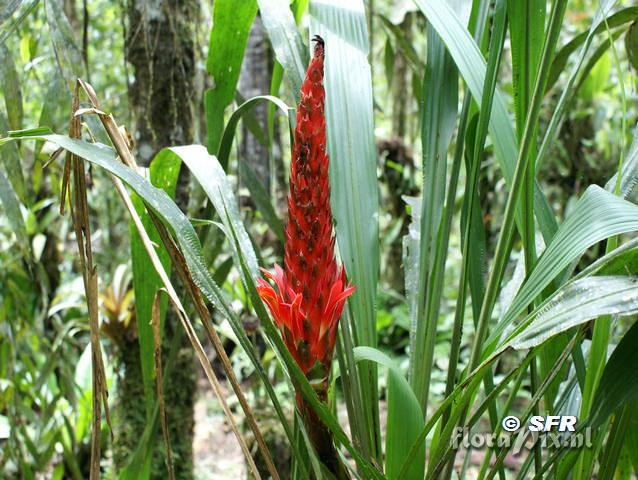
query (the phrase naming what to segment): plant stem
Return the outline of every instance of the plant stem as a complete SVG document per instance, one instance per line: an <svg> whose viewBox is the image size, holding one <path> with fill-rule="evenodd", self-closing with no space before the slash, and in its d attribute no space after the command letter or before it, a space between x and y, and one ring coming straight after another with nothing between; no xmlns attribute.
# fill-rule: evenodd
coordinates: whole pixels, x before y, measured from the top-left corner
<svg viewBox="0 0 638 480"><path fill-rule="evenodd" d="M350 474L340 458L334 444L331 432L317 415L312 407L301 395L297 394L297 404L301 413L308 436L313 447L319 459L332 475L338 480L350 480ZM327 400L327 383L323 384L315 390L320 401L326 404Z"/></svg>

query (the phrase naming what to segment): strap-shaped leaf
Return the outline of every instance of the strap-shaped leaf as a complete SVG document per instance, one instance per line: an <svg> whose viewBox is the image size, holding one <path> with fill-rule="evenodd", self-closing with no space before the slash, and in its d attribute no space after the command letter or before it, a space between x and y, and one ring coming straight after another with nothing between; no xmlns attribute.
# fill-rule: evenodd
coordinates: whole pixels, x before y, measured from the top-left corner
<svg viewBox="0 0 638 480"><path fill-rule="evenodd" d="M135 294L135 301L136 325L140 350L140 359L147 416L151 415L156 402L154 363L153 357L154 349L153 329L151 325L153 300L157 291L162 287L162 283L149 258L139 234L133 222L130 222L131 261L133 273L133 286ZM149 170L149 180L155 186L162 189L173 199L180 170L180 161L161 152L151 162ZM160 238L144 206L142 199L135 194L132 199L134 205L151 240L156 243L160 244ZM162 337L167 303L167 299L163 298L160 303L161 307L159 311L159 332ZM170 259L167 251L159 248L158 255L165 270L170 273Z"/></svg>
<svg viewBox="0 0 638 480"><path fill-rule="evenodd" d="M410 311L411 322L410 335L411 351L415 353L410 356L410 382L424 411L428 401L438 317L438 312L434 312L438 300L433 293L433 288L443 277L433 278L433 270L437 260L435 255L437 239L445 221L442 216L446 193L447 153L456 124L458 108L458 78L457 70L443 43L433 29L429 29L427 35L427 61L423 83L423 103L421 109L422 172L426 172L421 197L419 236L418 275L416 309Z"/></svg>
<svg viewBox="0 0 638 480"><path fill-rule="evenodd" d="M301 86L308 63L308 53L300 35L288 0L258 0L262 21L270 39L277 60L282 67L290 84L295 100L299 102Z"/></svg>
<svg viewBox="0 0 638 480"><path fill-rule="evenodd" d="M638 377L636 373L636 366L638 362L638 321L623 337L611 355L603 372L592 407L589 423L595 427L601 424L624 403L638 399Z"/></svg>
<svg viewBox="0 0 638 480"><path fill-rule="evenodd" d="M206 67L207 72L212 78L212 87L205 92L206 123L208 139L208 150L213 153L217 152L223 129L225 108L233 101L247 41L252 23L257 12L257 4L255 0L246 0L239 2L235 0L215 0L213 10L213 27L211 31L209 43L209 50Z"/></svg>
<svg viewBox="0 0 638 480"><path fill-rule="evenodd" d="M556 233L556 234L539 259L534 269L515 297L508 310L495 328L488 343L492 343L533 301L563 270L582 255L589 247L602 240L620 234L638 230L638 206L621 199L597 186L590 186Z"/></svg>
<svg viewBox="0 0 638 480"><path fill-rule="evenodd" d="M236 128L242 116L255 107L258 103L267 101L276 106L281 110L284 115L288 116L291 109L283 101L276 97L265 95L263 96L256 96L244 102L232 113L227 122L222 135L218 150L217 157L225 171L228 167L228 162L232 145L234 139Z"/></svg>
<svg viewBox="0 0 638 480"><path fill-rule="evenodd" d="M340 256L348 274L357 289L349 301L353 314L353 324L359 345L376 346L376 296L379 268L377 155L374 140L372 81L368 56L369 52L367 22L363 0L317 0L310 4L311 25L310 33L319 35L325 40L325 110L327 134L327 147L330 159L331 204ZM359 406L363 411L365 425L360 429L359 436L368 439L372 456L381 457L380 427L378 417L378 394L376 384L376 365L365 365L359 377L364 405Z"/></svg>
<svg viewBox="0 0 638 480"><path fill-rule="evenodd" d="M365 360L374 362L388 369L387 398L388 411L386 429L385 472L389 479L393 479L397 477L412 445L417 439L425 424L420 405L408 382L395 362L384 353L374 348L366 347L355 347L354 356L357 362ZM422 479L425 471L425 455L419 455L415 460L411 462L405 478L412 480Z"/></svg>
<svg viewBox="0 0 638 480"><path fill-rule="evenodd" d="M571 282L561 288L523 321L514 330L503 343L501 348L528 349L542 344L552 337L585 322L603 315L629 315L638 312L638 281L635 277L617 276L602 276L598 277L588 277Z"/></svg>
<svg viewBox="0 0 638 480"><path fill-rule="evenodd" d="M480 105L486 70L486 63L479 49L469 33L457 16L446 2L442 0L414 0L417 5L440 36L457 66L476 102ZM490 132L496 156L506 182L510 185L513 177L517 155L517 145L514 130L507 111L505 102L500 92L497 88L494 93L493 105L490 120ZM557 228L556 221L549 205L539 186L536 185L534 196L535 215L546 242L550 240Z"/></svg>
<svg viewBox="0 0 638 480"><path fill-rule="evenodd" d="M249 237L243 225L239 212L237 201L227 177L216 157L209 155L206 149L200 145L189 145L191 146L173 147L168 149L179 157L185 164L202 187L221 219L226 231L234 230L236 234L251 275L254 279L259 275L259 271L257 259ZM238 251L233 249L236 264L239 264Z"/></svg>

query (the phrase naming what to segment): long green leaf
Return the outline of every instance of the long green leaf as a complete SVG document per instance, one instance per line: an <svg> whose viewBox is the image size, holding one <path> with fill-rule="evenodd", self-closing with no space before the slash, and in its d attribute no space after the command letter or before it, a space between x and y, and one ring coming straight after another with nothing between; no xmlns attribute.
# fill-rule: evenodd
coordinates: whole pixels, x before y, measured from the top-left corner
<svg viewBox="0 0 638 480"><path fill-rule="evenodd" d="M425 424L420 404L409 384L395 362L382 352L376 349L368 347L355 347L354 356L357 362L363 360L372 361L388 369L387 400L388 413L386 427L385 471L389 480L397 477L411 447L418 437ZM411 463L405 478L412 480L419 480L423 478L425 467L425 455L421 455Z"/></svg>
<svg viewBox="0 0 638 480"><path fill-rule="evenodd" d="M615 411L625 403L638 399L638 380L635 369L638 362L638 321L631 328L623 337L611 355L605 367L595 396L590 415L590 425L599 426Z"/></svg>
<svg viewBox="0 0 638 480"><path fill-rule="evenodd" d="M288 0L257 0L263 23L275 52L276 59L283 68L296 101L299 102L301 85L303 80L308 62L308 54L302 40Z"/></svg>
<svg viewBox="0 0 638 480"><path fill-rule="evenodd" d="M611 236L638 230L638 207L611 194L596 186L590 186L557 232L553 240L544 251L534 269L515 297L508 310L495 328L491 336L492 340L501 334L507 325L511 323L560 273L594 244Z"/></svg>
<svg viewBox="0 0 638 480"><path fill-rule="evenodd" d="M358 289L349 300L354 315L355 337L359 345L376 346L376 294L379 271L378 196L376 149L374 139L372 81L368 57L369 51L366 15L363 0L318 0L310 4L311 33L321 35L325 42L325 74L327 146L330 158L331 203L340 255L348 274ZM369 403L362 407L368 419L365 434L370 435L373 456L380 457L380 430L378 418L378 394L376 386L376 371L368 369L363 375L364 402Z"/></svg>
<svg viewBox="0 0 638 480"><path fill-rule="evenodd" d="M131 257L135 298L136 325L140 350L140 360L147 417L152 414L156 398L155 390L154 349L153 331L151 325L153 299L156 293L163 285L149 258L135 225L130 221ZM160 152L151 162L149 172L149 180L154 186L163 190L172 198L174 198L180 167L180 161ZM160 238L144 206L143 200L138 195L132 195L132 201L151 240L160 245ZM159 249L157 253L166 272L170 272L170 260L168 252L164 249ZM161 301L160 320L160 331L163 331L164 319L167 303L166 296Z"/></svg>
<svg viewBox="0 0 638 480"><path fill-rule="evenodd" d="M486 63L474 40L447 3L442 0L415 0L416 4L442 39L465 81L476 102L480 105L486 70ZM498 88L494 94L493 105L490 120L490 132L496 156L506 181L510 187L513 178L517 153L516 137L507 111L505 102ZM537 184L534 194L535 215L546 242L550 240L557 228L556 221L547 201Z"/></svg>
<svg viewBox="0 0 638 480"><path fill-rule="evenodd" d="M481 102L482 107L478 114L476 128L470 127L465 141L467 153L466 167L467 175L465 197L461 219L462 254L463 258L454 321L450 360L454 368L448 373L446 391L450 391L453 385L454 373L459 362L460 344L468 283L471 291L476 331L475 345L482 341L481 336L480 307L483 303L485 293L484 278L483 274L485 239L481 217L478 189L481 159L487 137L506 31L507 7L505 0L497 0L492 18L492 31L488 46L488 60ZM490 422L492 429L497 429L498 413L495 402L489 402ZM486 394L490 394L494 389L493 375L490 370L484 381ZM439 451L445 442L433 442L429 471L435 464L435 452ZM431 321L436 322L438 315L432 317ZM501 470L501 479L505 475ZM478 18L477 23L483 23ZM451 197L448 202L453 202Z"/></svg>
<svg viewBox="0 0 638 480"><path fill-rule="evenodd" d="M291 119L293 110L277 97L265 95L254 97L244 102L232 113L227 122L221 140L217 157L224 170L227 170L232 145L239 120L248 116L253 108L260 102L269 102L269 107L278 107L287 118ZM251 197L262 214L264 219L281 241L283 244L284 238L283 224L276 213L268 194L254 172L251 166L240 158L239 167L240 176L250 191Z"/></svg>
<svg viewBox="0 0 638 480"><path fill-rule="evenodd" d="M214 156L208 154L207 150L199 144L179 147L171 147L170 150L180 158L189 169L195 178L202 187L220 217L228 236L231 230L235 231L252 278L259 276L258 262L250 240L239 215L238 204L227 177L221 165ZM239 251L232 249L236 264L239 264Z"/></svg>
<svg viewBox="0 0 638 480"><path fill-rule="evenodd" d="M429 29L427 36L427 62L424 73L421 141L422 147L422 170L425 174L421 198L421 209L418 262L418 277L416 310L411 312L411 329L410 341L412 354L410 358L410 382L425 413L427 407L432 368L434 360L434 350L438 319L439 298L433 298L432 284L436 279L430 278L435 261L435 246L442 224L442 214L446 189L447 153L456 122L458 107L457 70L443 43L433 29Z"/></svg>
<svg viewBox="0 0 638 480"><path fill-rule="evenodd" d="M545 11L547 2L543 0L534 0L527 2L519 2L515 0L508 0L508 9L510 28L512 59L512 74L513 88L518 94L514 96L517 130L519 137L523 132L525 116L530 100L532 84L536 72L538 68L544 35Z"/></svg>
<svg viewBox="0 0 638 480"><path fill-rule="evenodd" d="M256 0L246 0L239 2L232 0L215 0L213 8L213 27L210 34L209 49L206 67L208 73L212 78L212 87L205 92L205 105L208 142L208 152L217 153L223 129L224 113L225 108L233 101L247 41L252 23L257 12L257 5Z"/></svg>
<svg viewBox="0 0 638 480"><path fill-rule="evenodd" d="M526 349L543 344L550 338L585 322L603 315L628 315L638 312L638 282L635 277L613 276L588 277L568 283L549 298L522 322L515 329L502 344L502 348Z"/></svg>
<svg viewBox="0 0 638 480"><path fill-rule="evenodd" d="M217 157L224 170L227 171L230 153L236 130L239 121L242 117L259 103L267 101L276 106L281 110L284 115L288 116L291 109L281 100L276 97L265 95L263 96L257 96L250 99L241 104L230 116L223 131L217 152Z"/></svg>
<svg viewBox="0 0 638 480"><path fill-rule="evenodd" d="M30 243L25 224L21 211L19 201L10 183L0 169L0 203L1 203L10 226L16 236L18 246L24 253L27 259L30 259L31 255Z"/></svg>

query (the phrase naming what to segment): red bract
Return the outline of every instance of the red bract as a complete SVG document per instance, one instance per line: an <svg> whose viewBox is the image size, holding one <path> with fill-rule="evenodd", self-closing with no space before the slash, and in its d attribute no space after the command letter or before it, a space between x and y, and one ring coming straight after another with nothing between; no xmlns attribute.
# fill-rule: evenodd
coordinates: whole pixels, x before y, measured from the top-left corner
<svg viewBox="0 0 638 480"><path fill-rule="evenodd" d="M324 43L320 37L315 37L314 53L301 88L301 100L297 111L293 145L288 203L289 214L286 229L285 259L284 271L276 264L274 273L264 271L265 276L274 281L276 288L263 279L258 279L258 292L269 308L283 336L285 343L304 373L308 374L318 362L323 374L327 376L334 349L338 321L346 300L356 288L346 284L344 268L338 266L335 259L328 173L329 159L326 150L326 136L324 106L325 94L323 86L324 60Z"/></svg>

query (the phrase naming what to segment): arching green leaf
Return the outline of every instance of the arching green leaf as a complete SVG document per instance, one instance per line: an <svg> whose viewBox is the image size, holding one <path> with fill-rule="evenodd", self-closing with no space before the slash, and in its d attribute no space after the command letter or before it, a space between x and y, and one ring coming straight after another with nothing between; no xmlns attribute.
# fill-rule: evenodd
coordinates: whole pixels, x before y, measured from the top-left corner
<svg viewBox="0 0 638 480"><path fill-rule="evenodd" d="M411 447L418 437L425 424L423 414L419 403L407 380L394 361L381 351L368 347L355 347L354 356L357 362L364 360L374 362L388 369L387 398L388 413L386 426L385 459L385 472L389 480L396 479ZM425 455L419 455L411 464L404 478L411 480L422 480L425 469Z"/></svg>
<svg viewBox="0 0 638 480"><path fill-rule="evenodd" d="M232 0L216 0L213 5L213 27L211 31L206 69L212 80L212 86L205 93L206 122L209 152L216 153L218 149L223 129L224 113L225 108L233 101L250 29L257 12L257 4L255 0L246 0L239 2Z"/></svg>
<svg viewBox="0 0 638 480"><path fill-rule="evenodd" d="M520 323L502 344L502 348L526 349L543 344L552 337L568 330L585 322L603 315L630 315L638 312L638 280L634 277L601 276L599 277L588 277L571 282L560 289Z"/></svg>
<svg viewBox="0 0 638 480"><path fill-rule="evenodd" d="M534 300L562 271L581 256L589 247L602 240L619 234L638 230L638 206L617 197L597 186L591 186L586 191L566 220L562 224L552 241L540 257L535 267L515 297L508 310L492 332L489 343L499 336Z"/></svg>

